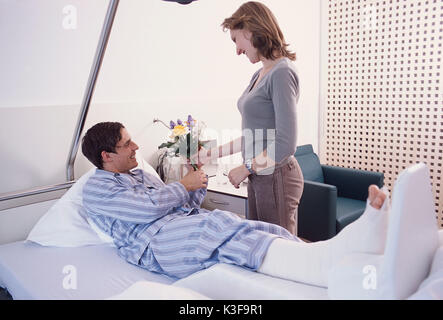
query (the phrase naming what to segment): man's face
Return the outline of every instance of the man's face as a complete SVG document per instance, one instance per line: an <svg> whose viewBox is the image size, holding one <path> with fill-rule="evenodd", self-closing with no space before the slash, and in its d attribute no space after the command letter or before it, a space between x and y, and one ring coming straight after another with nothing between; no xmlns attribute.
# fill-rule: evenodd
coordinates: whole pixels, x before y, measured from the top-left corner
<svg viewBox="0 0 443 320"><path fill-rule="evenodd" d="M110 161L107 162L108 166L107 170L114 172L122 173L126 173L133 168L137 167L138 163L135 158L136 152L139 148L137 144L131 140L131 138L129 134L125 128L122 128L120 132L122 138L117 144L115 148L115 153L108 153Z"/></svg>

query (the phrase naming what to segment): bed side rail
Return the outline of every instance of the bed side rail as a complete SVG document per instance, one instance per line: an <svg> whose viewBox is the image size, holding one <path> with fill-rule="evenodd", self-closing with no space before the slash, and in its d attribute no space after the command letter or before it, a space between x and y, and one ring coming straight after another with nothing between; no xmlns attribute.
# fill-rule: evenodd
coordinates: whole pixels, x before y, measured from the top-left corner
<svg viewBox="0 0 443 320"><path fill-rule="evenodd" d="M25 190L6 193L0 194L0 211L13 208L27 205L40 202L61 198L60 197L77 181L73 180L67 182L41 187L33 188Z"/></svg>

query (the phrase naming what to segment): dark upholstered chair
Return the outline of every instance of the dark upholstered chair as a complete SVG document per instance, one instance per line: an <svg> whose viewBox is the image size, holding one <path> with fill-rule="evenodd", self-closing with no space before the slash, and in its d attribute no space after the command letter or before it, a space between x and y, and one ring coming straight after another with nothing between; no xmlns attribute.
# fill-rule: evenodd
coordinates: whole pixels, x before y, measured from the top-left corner
<svg viewBox="0 0 443 320"><path fill-rule="evenodd" d="M304 176L304 188L303 193L298 210L298 236L310 241L326 240L334 236L342 230L345 226L359 218L364 211L368 194L368 189L369 185L374 184L381 188L383 185L384 177L383 173L352 169L325 165L321 165L318 157L313 151L312 145L304 145L298 147L296 151L295 156L300 166Z"/></svg>

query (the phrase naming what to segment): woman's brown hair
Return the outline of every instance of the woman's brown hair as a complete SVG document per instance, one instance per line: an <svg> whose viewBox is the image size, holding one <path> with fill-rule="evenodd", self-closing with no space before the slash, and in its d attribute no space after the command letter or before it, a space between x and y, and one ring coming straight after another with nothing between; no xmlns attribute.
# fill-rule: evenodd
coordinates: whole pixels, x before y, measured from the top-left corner
<svg viewBox="0 0 443 320"><path fill-rule="evenodd" d="M294 61L296 58L296 54L287 49L288 45L286 42L275 17L268 7L259 2L251 1L245 3L230 17L225 19L221 25L224 31L228 29L231 30L246 29L252 33L252 44L264 58L274 60L282 56L286 57Z"/></svg>

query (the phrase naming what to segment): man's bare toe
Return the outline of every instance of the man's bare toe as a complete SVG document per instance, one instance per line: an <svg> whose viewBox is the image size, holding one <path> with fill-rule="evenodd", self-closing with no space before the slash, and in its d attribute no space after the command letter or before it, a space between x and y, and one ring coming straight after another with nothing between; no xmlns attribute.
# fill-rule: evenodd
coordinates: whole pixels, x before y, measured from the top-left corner
<svg viewBox="0 0 443 320"><path fill-rule="evenodd" d="M378 208L376 209L380 209L385 201L386 197L386 195L380 190L377 196L376 201Z"/></svg>
<svg viewBox="0 0 443 320"><path fill-rule="evenodd" d="M369 197L370 205L376 209L380 209L382 206L386 198L386 196L377 186L373 185L371 185L369 189Z"/></svg>
<svg viewBox="0 0 443 320"><path fill-rule="evenodd" d="M376 185L370 185L368 191L368 198L371 204L374 201L377 196L379 189Z"/></svg>

